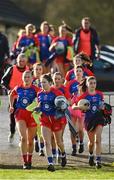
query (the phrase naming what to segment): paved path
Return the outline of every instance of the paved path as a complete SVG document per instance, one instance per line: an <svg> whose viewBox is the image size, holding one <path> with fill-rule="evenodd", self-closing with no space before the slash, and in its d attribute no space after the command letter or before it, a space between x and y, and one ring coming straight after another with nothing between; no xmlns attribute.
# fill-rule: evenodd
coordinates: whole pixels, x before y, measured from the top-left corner
<svg viewBox="0 0 114 180"><path fill-rule="evenodd" d="M7 139L9 132L9 116L7 108L8 106L8 98L7 96L3 96L1 97L0 97L2 100L2 106L0 108L0 161L2 160L3 162L3 156L1 155L5 154L3 153L11 155L9 154L13 154L11 153L15 154L15 156L19 154L19 150L18 146L19 138L18 133L16 132L14 144L13 145L9 145ZM102 144L103 142L103 153L108 153L109 151L109 127L107 126L108 127L104 127L102 139L103 139ZM68 127L67 127L65 131L64 137L65 141L65 146L67 153L70 153L71 151L71 145L69 132ZM111 152L114 153L114 107L113 109L112 123L111 128ZM87 147L87 137L85 133L85 147ZM111 97L112 104L114 101L114 96L113 99ZM112 154L111 156L114 158L114 157ZM107 101L107 96L106 99Z"/></svg>

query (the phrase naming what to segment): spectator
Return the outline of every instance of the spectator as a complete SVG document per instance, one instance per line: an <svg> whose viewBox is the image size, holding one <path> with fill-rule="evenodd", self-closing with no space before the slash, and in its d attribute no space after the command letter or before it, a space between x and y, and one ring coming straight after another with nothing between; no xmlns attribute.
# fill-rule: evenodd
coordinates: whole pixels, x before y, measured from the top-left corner
<svg viewBox="0 0 114 180"><path fill-rule="evenodd" d="M95 58L96 49L98 54L97 58L99 58L100 52L99 42L99 38L97 34L96 30L91 27L90 21L89 17L84 17L81 22L81 26L80 28L76 30L76 33L74 39L74 48L75 54L82 52L83 52L89 56L94 62ZM93 70L93 67L91 67L91 70Z"/></svg>
<svg viewBox="0 0 114 180"><path fill-rule="evenodd" d="M13 67L9 67L3 77L2 76L1 84L6 87L10 95L11 90L13 90L15 86L23 84L22 83L22 75L24 71L28 70L28 67L26 66L27 62L27 59L25 55L23 54L19 54L17 58L17 64L12 66ZM14 114L16 110L16 102L15 100L13 105L14 107L14 112L12 113L10 113L10 133L8 137L8 142L11 143L12 143L14 139L15 129L15 121Z"/></svg>

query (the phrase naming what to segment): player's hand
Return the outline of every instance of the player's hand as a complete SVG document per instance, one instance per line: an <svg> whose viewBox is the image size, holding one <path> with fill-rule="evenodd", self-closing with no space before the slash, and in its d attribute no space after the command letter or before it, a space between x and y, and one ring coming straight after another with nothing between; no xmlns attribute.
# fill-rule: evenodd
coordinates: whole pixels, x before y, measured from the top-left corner
<svg viewBox="0 0 114 180"><path fill-rule="evenodd" d="M73 111L74 110L80 109L79 108L77 105L73 104L72 107Z"/></svg>
<svg viewBox="0 0 114 180"><path fill-rule="evenodd" d="M53 51L51 50L53 49L57 46L57 42L53 43L49 48L49 51Z"/></svg>
<svg viewBox="0 0 114 180"><path fill-rule="evenodd" d="M73 110L78 110L85 111L84 107L82 106L78 106L74 104L72 107Z"/></svg>
<svg viewBox="0 0 114 180"><path fill-rule="evenodd" d="M14 108L13 107L9 107L9 112L12 113L14 112Z"/></svg>
<svg viewBox="0 0 114 180"><path fill-rule="evenodd" d="M52 44L54 48L55 47L56 47L58 43L59 42L56 42Z"/></svg>

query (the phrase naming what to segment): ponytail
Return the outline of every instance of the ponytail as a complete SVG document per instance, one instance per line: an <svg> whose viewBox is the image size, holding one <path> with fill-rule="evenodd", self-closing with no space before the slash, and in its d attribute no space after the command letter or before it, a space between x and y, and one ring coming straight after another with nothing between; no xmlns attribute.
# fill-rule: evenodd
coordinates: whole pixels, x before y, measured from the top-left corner
<svg viewBox="0 0 114 180"><path fill-rule="evenodd" d="M80 83L79 85L80 89L80 91L84 93L85 91L86 93L87 87L86 82L86 78L84 78Z"/></svg>

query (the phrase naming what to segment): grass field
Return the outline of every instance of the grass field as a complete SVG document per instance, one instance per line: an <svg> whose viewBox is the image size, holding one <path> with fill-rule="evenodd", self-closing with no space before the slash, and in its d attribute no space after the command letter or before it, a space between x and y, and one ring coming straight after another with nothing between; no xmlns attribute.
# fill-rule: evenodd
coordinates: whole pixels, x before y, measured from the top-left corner
<svg viewBox="0 0 114 180"><path fill-rule="evenodd" d="M62 167L56 167L56 171L54 172L49 172L45 169L36 169L30 170L12 169L0 169L0 179L11 179L9 180L17 179L15 180L22 179L33 179L31 180L40 179L48 179L52 180L56 179L61 180L61 179L65 180L70 179L82 179L87 180L92 179L90 180L97 179L101 179L105 180L105 179L109 180L110 179L114 179L114 167L112 166L110 166L106 165L108 166L103 166L102 169L96 170L98 169L86 167L70 167L70 166L63 169L60 168Z"/></svg>

